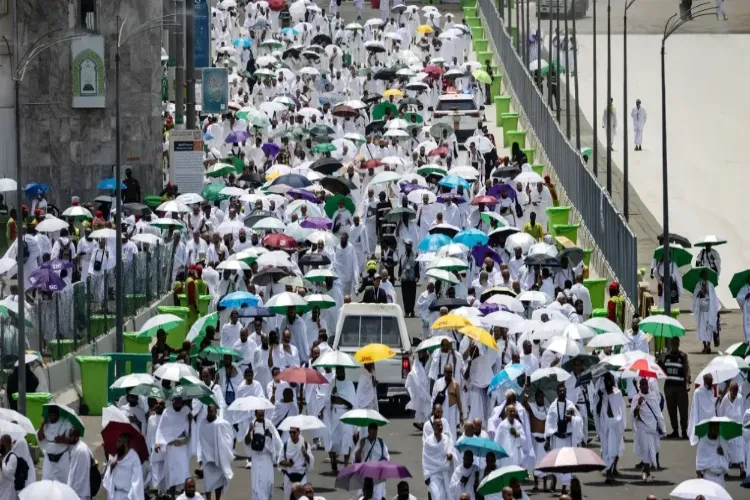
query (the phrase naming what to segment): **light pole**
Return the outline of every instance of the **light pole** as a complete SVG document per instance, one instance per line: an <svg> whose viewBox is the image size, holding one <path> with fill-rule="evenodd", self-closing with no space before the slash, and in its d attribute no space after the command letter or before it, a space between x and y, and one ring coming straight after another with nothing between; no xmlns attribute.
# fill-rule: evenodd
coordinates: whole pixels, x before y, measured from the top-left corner
<svg viewBox="0 0 750 500"><path fill-rule="evenodd" d="M540 1L537 1L536 4L537 13L536 14L537 19L536 40L536 50L537 69L536 74L537 86L543 94L543 89L541 85L542 74L541 67L541 62L542 48L543 42L541 34L541 20Z"/></svg>
<svg viewBox="0 0 750 500"><path fill-rule="evenodd" d="M571 136L570 131L571 122L570 117L570 90L569 86L570 82L569 72L568 51L568 36L569 38L568 29L568 0L564 0L564 14L565 46L563 49L565 54L566 60L565 85L566 83L566 136L569 141Z"/></svg>
<svg viewBox="0 0 750 500"><path fill-rule="evenodd" d="M553 18L551 8L552 4L552 0L550 0L549 19L549 45L548 52L549 66L547 78L548 96L548 105L551 109L552 105L552 95L551 76L549 72L552 70L552 58L553 52L552 48L553 30ZM541 66L539 70L541 73Z"/></svg>
<svg viewBox="0 0 750 500"><path fill-rule="evenodd" d="M556 119L559 125L561 114L560 90L559 62L560 60L560 46L561 42L560 37L560 0L556 0L556 35L557 39L556 50L556 55L553 69L555 73L556 86L555 90L557 107L556 110Z"/></svg>
<svg viewBox="0 0 750 500"><path fill-rule="evenodd" d="M579 153L581 148L580 141L580 116L579 93L579 84L577 76L578 59L577 58L577 42L576 19L575 8L574 8L572 25L574 41L573 46L573 60L576 73L574 76L574 84L575 100L576 104L575 108L576 148Z"/></svg>
<svg viewBox="0 0 750 500"><path fill-rule="evenodd" d="M662 241L664 246L663 257L664 281L663 285L664 309L664 314L670 317L671 311L670 293L671 289L671 251L669 245L670 238L669 225L669 209L668 198L669 194L668 181L667 138L665 64L665 44L668 38L686 23L699 17L710 16L715 16L717 9L709 6L708 1L694 6L691 17L678 17L678 13L671 16L665 25L661 45L661 89L662 111L662 178L663 186L663 237Z"/></svg>
<svg viewBox="0 0 750 500"><path fill-rule="evenodd" d="M598 140L597 136L598 132L598 122L597 117L598 113L597 90L597 9L596 11L597 0L592 0L593 6L593 111L593 172L595 177L598 177Z"/></svg>
<svg viewBox="0 0 750 500"><path fill-rule="evenodd" d="M612 189L612 177L611 172L612 150L612 122L611 118L612 113L611 104L612 100L611 95L611 11L611 0L607 0L607 82L606 121L607 143L606 172L606 183L607 191L611 197ZM598 111L594 110L595 114Z"/></svg>
<svg viewBox="0 0 750 500"><path fill-rule="evenodd" d="M517 49L525 66L527 66L526 57L526 48L527 38L526 31L527 27L525 21L524 0L519 0L520 6L518 3L516 7L520 7L520 23L519 27L521 32L520 38L523 42L523 45L519 45Z"/></svg>
<svg viewBox="0 0 750 500"><path fill-rule="evenodd" d="M521 39L519 38L521 30L521 25L519 21L520 16L519 9L519 0L515 0L516 22L516 32L515 36L516 48L517 53L521 48L519 43Z"/></svg>
<svg viewBox="0 0 750 500"><path fill-rule="evenodd" d="M117 15L117 40L115 58L115 163L115 182L116 186L115 197L115 228L116 234L115 257L115 280L116 319L115 352L123 352L123 296L122 269L123 265L122 256L122 205L121 154L121 134L120 119L121 115L120 96L120 64L121 60L120 49L134 37L150 29L175 25L163 22L169 18L173 18L177 14L170 14L146 22L135 28L133 32L123 38L124 29L127 22L127 18L120 23L120 17ZM181 92L181 88L175 90Z"/></svg>
<svg viewBox="0 0 750 500"><path fill-rule="evenodd" d="M16 180L17 185L16 190L17 202L19 208L24 195L22 178L23 170L22 161L21 138L20 87L24 77L28 64L42 52L51 47L80 37L80 35L68 35L46 42L42 42L63 29L62 28L50 31L38 38L29 48L22 57L19 57L17 14L17 2L13 9L14 57L14 66L12 70L12 77L14 84L14 97L15 101L14 112L15 130ZM26 309L24 263L24 230L23 211L21 208L17 225L17 257L16 255L18 296L17 333L17 353L19 366L18 375L18 393L17 408L20 414L26 415L26 373L23 367L25 355L25 333ZM10 53L10 46L6 37L3 38Z"/></svg>
<svg viewBox="0 0 750 500"><path fill-rule="evenodd" d="M526 47L525 53L526 57L526 65L527 69L531 61L530 59L531 55L529 49L530 27L530 0L525 0L526 12L526 37L524 42ZM538 18L537 23L538 25Z"/></svg>
<svg viewBox="0 0 750 500"><path fill-rule="evenodd" d="M623 116L625 121L623 131L623 209L626 221L629 221L629 155L628 132L627 114L628 100L628 81L627 36L627 10L634 4L636 0L626 0L624 7L623 28L623 74L624 78L623 89Z"/></svg>

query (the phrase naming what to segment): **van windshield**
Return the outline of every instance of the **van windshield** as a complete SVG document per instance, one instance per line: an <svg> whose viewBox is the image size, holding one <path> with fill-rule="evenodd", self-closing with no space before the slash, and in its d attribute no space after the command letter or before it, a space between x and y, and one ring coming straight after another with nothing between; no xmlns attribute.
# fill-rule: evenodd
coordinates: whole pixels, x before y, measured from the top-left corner
<svg viewBox="0 0 750 500"><path fill-rule="evenodd" d="M448 100L440 100L436 109L438 111L476 111L477 107L472 99L452 99Z"/></svg>
<svg viewBox="0 0 750 500"><path fill-rule="evenodd" d="M339 347L358 348L373 343L381 343L395 349L400 349L402 348L399 328L397 318L392 316L346 316L342 327Z"/></svg>

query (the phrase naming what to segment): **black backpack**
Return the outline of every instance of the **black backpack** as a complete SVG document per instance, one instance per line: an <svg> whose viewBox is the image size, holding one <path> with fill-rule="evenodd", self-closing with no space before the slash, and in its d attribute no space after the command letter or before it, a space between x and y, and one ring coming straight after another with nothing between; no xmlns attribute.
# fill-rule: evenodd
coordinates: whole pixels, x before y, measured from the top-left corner
<svg viewBox="0 0 750 500"><path fill-rule="evenodd" d="M23 260L24 264L27 262L30 256L30 254L27 243L24 240L23 243Z"/></svg>
<svg viewBox="0 0 750 500"><path fill-rule="evenodd" d="M91 459L90 470L90 477L89 481L90 485L90 498L94 498L99 491L102 483L102 477L101 473L98 468L98 463L92 455Z"/></svg>
<svg viewBox="0 0 750 500"><path fill-rule="evenodd" d="M14 487L16 491L20 491L24 489L29 473L29 466L27 462L16 454L11 452L8 456L12 455L16 456L17 460L17 466L14 477ZM7 464L7 458L6 461Z"/></svg>
<svg viewBox="0 0 750 500"><path fill-rule="evenodd" d="M258 433L254 432L252 433L250 446L253 451L260 452L264 451L265 445L266 435L267 431L265 425L265 420L263 423L263 433ZM254 430L255 423L253 423L253 432Z"/></svg>

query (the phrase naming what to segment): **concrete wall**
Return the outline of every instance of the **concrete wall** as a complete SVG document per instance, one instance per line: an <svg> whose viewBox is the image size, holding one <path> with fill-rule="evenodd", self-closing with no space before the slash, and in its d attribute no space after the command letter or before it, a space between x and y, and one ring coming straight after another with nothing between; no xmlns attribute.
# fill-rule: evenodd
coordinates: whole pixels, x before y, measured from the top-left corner
<svg viewBox="0 0 750 500"><path fill-rule="evenodd" d="M98 0L97 5L97 33L105 36L106 109L72 109L72 80L70 43L66 42L42 52L28 67L21 90L22 138L23 144L22 157L25 170L22 182L39 181L51 184L50 201L64 209L69 206L71 195L79 195L84 200L91 200L100 193L96 188L98 181L114 174L115 152L115 80L114 75L117 17L127 18L130 30L149 20L162 16L162 2L139 0ZM162 147L160 82L161 74L161 34L159 28L137 35L121 51L122 164L132 167L144 194L161 188L161 169L160 162ZM39 37L53 29L61 28L65 31L81 30L80 0L18 0L19 54L24 54ZM1 56L8 51L0 47L0 119L4 140L0 150L0 177L14 171L13 136L12 118L13 98L8 58ZM0 33L9 39L13 49L12 13L0 20Z"/></svg>

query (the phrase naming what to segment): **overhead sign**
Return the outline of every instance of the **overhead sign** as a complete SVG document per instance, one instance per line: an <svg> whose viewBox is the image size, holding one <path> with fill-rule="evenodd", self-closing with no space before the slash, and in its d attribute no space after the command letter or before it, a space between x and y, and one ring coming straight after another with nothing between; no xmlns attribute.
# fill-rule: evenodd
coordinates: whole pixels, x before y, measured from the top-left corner
<svg viewBox="0 0 750 500"><path fill-rule="evenodd" d="M201 130L194 130L172 129L169 133L169 181L179 187L180 193L201 193L203 188L204 170L203 162L204 160L202 135Z"/></svg>
<svg viewBox="0 0 750 500"><path fill-rule="evenodd" d="M83 35L71 41L72 81L73 108L106 108L105 97L105 78L106 80L104 61L104 37L100 35Z"/></svg>
<svg viewBox="0 0 750 500"><path fill-rule="evenodd" d="M204 68L202 74L201 86L202 106L202 111L207 114L222 114L227 112L228 108L229 94L228 83L228 72L226 68Z"/></svg>
<svg viewBox="0 0 750 500"><path fill-rule="evenodd" d="M208 0L194 0L194 47L195 69L211 67L211 20Z"/></svg>

